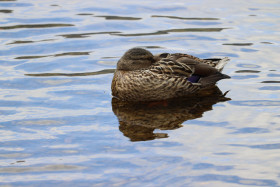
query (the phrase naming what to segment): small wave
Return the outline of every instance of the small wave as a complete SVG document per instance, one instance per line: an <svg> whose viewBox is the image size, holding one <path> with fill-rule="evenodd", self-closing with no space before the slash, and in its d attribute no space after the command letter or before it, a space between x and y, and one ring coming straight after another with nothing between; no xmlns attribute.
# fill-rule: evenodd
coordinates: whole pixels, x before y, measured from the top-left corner
<svg viewBox="0 0 280 187"><path fill-rule="evenodd" d="M201 20L205 21L210 20L208 21L215 20L221 20L218 18L203 18L189 17L190 18L186 17L171 16L154 15L150 16L152 17L159 18L165 18L174 19L189 20Z"/></svg>
<svg viewBox="0 0 280 187"><path fill-rule="evenodd" d="M86 16L95 15L91 13L80 13L75 15L84 16Z"/></svg>
<svg viewBox="0 0 280 187"><path fill-rule="evenodd" d="M280 81L263 81L260 83L280 83Z"/></svg>
<svg viewBox="0 0 280 187"><path fill-rule="evenodd" d="M226 45L239 46L250 46L254 44L252 43L225 43L221 45Z"/></svg>
<svg viewBox="0 0 280 187"><path fill-rule="evenodd" d="M274 100L248 100L246 101L229 101L229 103L233 105L244 106L256 107L257 106L278 106L280 105L280 101Z"/></svg>
<svg viewBox="0 0 280 187"><path fill-rule="evenodd" d="M95 16L93 17L98 17L105 18L107 20L139 20L143 18L134 17L130 17L116 16Z"/></svg>
<svg viewBox="0 0 280 187"><path fill-rule="evenodd" d="M54 41L54 39L46 39L44 40L33 41L29 40L20 40L14 41L10 43L6 44L8 45L15 44L21 44L32 43L43 42L50 41Z"/></svg>
<svg viewBox="0 0 280 187"><path fill-rule="evenodd" d="M162 30L154 32L146 33L141 33L125 34L116 34L114 33L110 35L125 36L138 36L155 35L161 35L170 33L175 32L175 33L182 32L220 32L225 29L230 29L228 28L184 28L180 29L176 29Z"/></svg>
<svg viewBox="0 0 280 187"><path fill-rule="evenodd" d="M69 34L57 35L60 36L67 38L82 38L89 37L90 35L105 34L117 34L122 32L115 31L117 32L112 31L114 32L97 32L85 33Z"/></svg>
<svg viewBox="0 0 280 187"><path fill-rule="evenodd" d="M262 71L252 70L237 70L239 71L235 71L235 73L259 73Z"/></svg>
<svg viewBox="0 0 280 187"><path fill-rule="evenodd" d="M49 57L53 57L68 56L77 56L84 55L88 55L92 52L65 52L67 53L63 53L51 55L34 56L22 56L14 58L16 59L33 59L40 58Z"/></svg>
<svg viewBox="0 0 280 187"><path fill-rule="evenodd" d="M16 29L27 28L44 28L59 27L67 27L76 26L72 24L31 24L29 25L20 25L8 26L4 26L0 27L0 31L1 29L4 30Z"/></svg>
<svg viewBox="0 0 280 187"><path fill-rule="evenodd" d="M43 77L60 76L88 76L97 75L106 74L110 74L115 72L115 69L105 69L103 70L102 70L94 72L90 72L76 73L47 73L31 74L25 74L26 76Z"/></svg>
<svg viewBox="0 0 280 187"><path fill-rule="evenodd" d="M2 9L1 8L0 13L12 13L14 11L12 10L6 9Z"/></svg>

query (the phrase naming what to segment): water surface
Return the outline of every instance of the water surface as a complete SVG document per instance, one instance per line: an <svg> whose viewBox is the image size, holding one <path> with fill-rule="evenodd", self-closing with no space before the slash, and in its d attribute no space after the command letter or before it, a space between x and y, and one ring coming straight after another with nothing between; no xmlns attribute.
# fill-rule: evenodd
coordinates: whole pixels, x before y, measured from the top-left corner
<svg viewBox="0 0 280 187"><path fill-rule="evenodd" d="M225 3L219 0L183 1L144 1L138 2L116 1L61 1L0 0L0 149L0 184L16 186L165 186L279 186L280 122L280 94L279 36L280 6L278 0L236 1ZM203 58L218 58L228 56L231 60L224 70L232 79L219 81L218 86L222 92L231 91L225 96L231 100L214 96L197 101L173 103L167 107L145 109L125 106L112 100L110 86L116 63L120 56L128 49L135 46L146 48L154 53L167 52L184 52Z"/></svg>

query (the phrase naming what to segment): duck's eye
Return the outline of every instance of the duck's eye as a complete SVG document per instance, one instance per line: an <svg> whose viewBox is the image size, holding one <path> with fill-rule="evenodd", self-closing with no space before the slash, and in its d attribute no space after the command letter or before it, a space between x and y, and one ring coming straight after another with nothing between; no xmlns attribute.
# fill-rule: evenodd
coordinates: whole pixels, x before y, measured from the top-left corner
<svg viewBox="0 0 280 187"><path fill-rule="evenodd" d="M164 58L165 58L170 54L168 53L163 53L159 55L159 57Z"/></svg>

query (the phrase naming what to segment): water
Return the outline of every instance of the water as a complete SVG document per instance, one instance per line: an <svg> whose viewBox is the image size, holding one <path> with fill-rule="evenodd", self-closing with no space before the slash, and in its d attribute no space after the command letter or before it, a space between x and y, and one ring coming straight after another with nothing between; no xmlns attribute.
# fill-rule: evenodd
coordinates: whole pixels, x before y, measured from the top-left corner
<svg viewBox="0 0 280 187"><path fill-rule="evenodd" d="M0 117L0 184L16 186L48 186L52 185L65 186L279 186L280 123L279 74L280 69L279 60L280 6L277 0L233 1L208 0L194 1L107 1L61 1L0 0ZM200 101L180 104L176 102L168 107L148 109L124 107L111 99L110 83L117 60L128 49L135 46L147 48L154 53L167 52L184 52L203 58L228 56L231 60L224 70L232 79L219 81L218 86L222 92L230 90L226 97L232 100L213 97Z"/></svg>

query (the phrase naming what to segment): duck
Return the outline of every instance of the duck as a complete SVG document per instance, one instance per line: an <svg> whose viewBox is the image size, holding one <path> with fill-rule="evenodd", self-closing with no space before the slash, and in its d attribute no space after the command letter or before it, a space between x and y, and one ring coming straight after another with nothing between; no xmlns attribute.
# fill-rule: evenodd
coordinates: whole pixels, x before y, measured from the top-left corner
<svg viewBox="0 0 280 187"><path fill-rule="evenodd" d="M231 78L228 75L221 73L224 67L230 59L226 57L221 59L202 59L188 54L178 53L162 53L154 55L149 51L143 48L136 47L128 50L124 54L119 60L115 71L113 77L111 85L112 96L120 100L130 102L138 102L161 101L179 97L193 96L202 90L212 87L220 80Z"/></svg>

